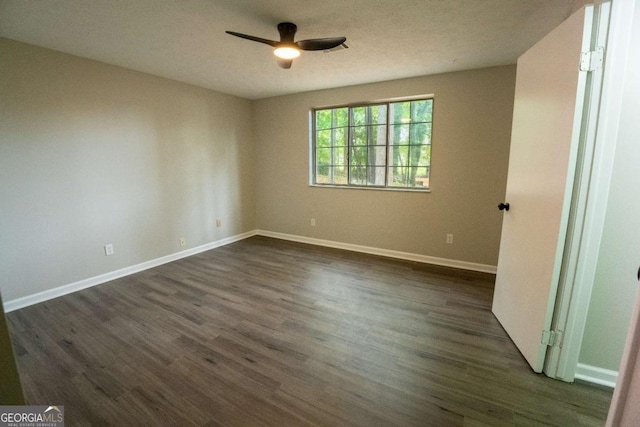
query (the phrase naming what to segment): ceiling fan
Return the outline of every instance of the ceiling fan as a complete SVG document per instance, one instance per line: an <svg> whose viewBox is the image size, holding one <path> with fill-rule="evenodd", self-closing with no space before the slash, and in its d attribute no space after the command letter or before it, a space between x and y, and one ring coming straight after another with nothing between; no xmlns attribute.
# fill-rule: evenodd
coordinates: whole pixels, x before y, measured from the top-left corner
<svg viewBox="0 0 640 427"><path fill-rule="evenodd" d="M275 41L244 34L231 31L226 31L226 33L242 38L266 44L274 47L274 53L277 57L277 63L281 68L288 69L291 67L293 59L299 57L301 50L308 51L327 51L341 46L347 49L346 41L346 37L339 37L311 39L294 42L294 37L298 27L294 24L289 22L278 23L277 28L280 34L280 41Z"/></svg>

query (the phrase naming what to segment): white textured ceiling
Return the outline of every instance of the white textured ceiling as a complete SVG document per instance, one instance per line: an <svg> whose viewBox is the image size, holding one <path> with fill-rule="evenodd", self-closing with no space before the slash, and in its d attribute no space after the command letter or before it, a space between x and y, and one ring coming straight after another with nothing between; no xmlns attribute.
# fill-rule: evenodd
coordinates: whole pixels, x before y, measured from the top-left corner
<svg viewBox="0 0 640 427"><path fill-rule="evenodd" d="M0 0L0 36L252 99L327 88L514 63L517 57L569 16L581 0L207 0ZM289 70L280 69L276 64L270 47L224 34L226 29L274 40L278 40L277 23L290 20L299 26L296 40L327 37L346 36L349 49L332 52L304 52Z"/></svg>

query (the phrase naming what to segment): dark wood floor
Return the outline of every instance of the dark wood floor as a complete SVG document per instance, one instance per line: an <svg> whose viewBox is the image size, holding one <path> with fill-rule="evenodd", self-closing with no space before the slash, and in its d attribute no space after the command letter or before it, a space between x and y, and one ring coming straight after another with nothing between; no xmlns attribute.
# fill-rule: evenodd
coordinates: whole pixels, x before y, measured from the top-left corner
<svg viewBox="0 0 640 427"><path fill-rule="evenodd" d="M197 425L202 426L235 425L486 426L512 425L603 426L612 392L582 384L566 384L533 373L490 312L494 277L265 238L255 237L8 314L9 325L25 392L32 405L64 404L67 425Z"/></svg>

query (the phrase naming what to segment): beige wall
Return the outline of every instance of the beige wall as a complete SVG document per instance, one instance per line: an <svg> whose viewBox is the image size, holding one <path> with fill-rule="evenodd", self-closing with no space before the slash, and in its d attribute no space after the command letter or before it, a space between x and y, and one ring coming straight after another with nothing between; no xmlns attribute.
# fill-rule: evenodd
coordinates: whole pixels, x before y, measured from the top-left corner
<svg viewBox="0 0 640 427"><path fill-rule="evenodd" d="M189 248L255 229L254 165L250 101L200 88L0 38L0 288L6 301L74 282L179 251L179 237L186 237ZM104 256L103 244L114 244L115 254L109 257ZM216 229L215 218L222 218L223 226Z"/></svg>
<svg viewBox="0 0 640 427"><path fill-rule="evenodd" d="M257 190L258 228L265 230L422 255L495 266L497 262L502 220L502 214L495 208L505 195L515 80L515 66L506 66L319 91L254 101L254 114L257 162ZM432 155L431 193L323 188L309 187L309 128L310 108L415 95L430 94L435 95ZM446 244L446 233L454 233L454 245ZM317 227L310 227L310 218L316 218Z"/></svg>
<svg viewBox="0 0 640 427"><path fill-rule="evenodd" d="M502 217L495 207L504 195L516 68L512 66L440 75L252 101L0 38L0 211L2 290L6 302L255 229L261 229L489 265L496 264ZM310 107L418 94L435 94L435 112L431 193L419 193L313 188L308 186L309 114ZM106 258L103 245L113 243L116 254ZM447 232L455 235L454 245L444 244ZM188 246L179 248L178 239L185 236ZM223 228L215 227L215 218L222 218ZM316 218L318 227L310 228L309 219Z"/></svg>

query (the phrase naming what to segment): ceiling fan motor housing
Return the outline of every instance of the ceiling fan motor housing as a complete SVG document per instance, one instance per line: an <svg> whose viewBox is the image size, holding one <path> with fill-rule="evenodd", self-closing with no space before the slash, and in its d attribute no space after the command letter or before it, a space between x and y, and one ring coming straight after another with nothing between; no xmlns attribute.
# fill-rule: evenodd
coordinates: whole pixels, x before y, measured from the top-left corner
<svg viewBox="0 0 640 427"><path fill-rule="evenodd" d="M279 32L280 36L280 42L284 44L284 43L289 44L294 44L294 38L297 31L297 27L295 24L288 22L284 22L278 24L277 28Z"/></svg>

